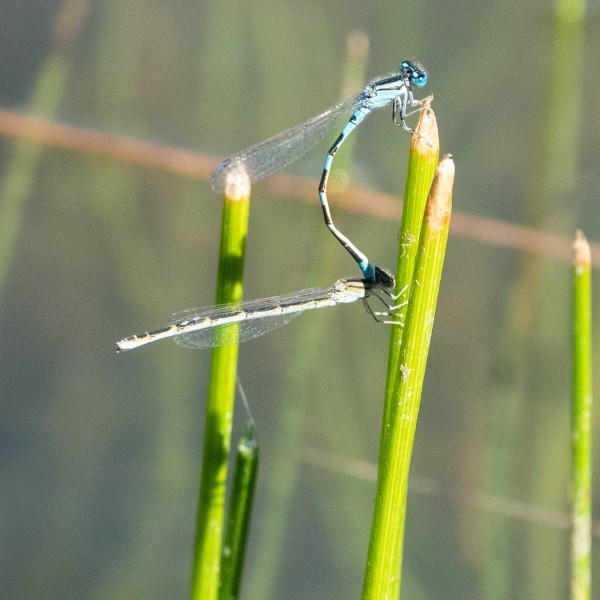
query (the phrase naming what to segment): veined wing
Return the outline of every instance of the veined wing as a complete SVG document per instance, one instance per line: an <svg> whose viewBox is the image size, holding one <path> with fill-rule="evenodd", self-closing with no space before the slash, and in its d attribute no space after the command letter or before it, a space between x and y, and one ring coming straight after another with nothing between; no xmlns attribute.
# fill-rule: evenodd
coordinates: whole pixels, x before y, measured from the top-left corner
<svg viewBox="0 0 600 600"><path fill-rule="evenodd" d="M237 173L245 173L252 182L260 180L284 168L297 160L311 149L339 124L343 116L348 117L360 104L363 98L363 93L359 94L331 107L306 121L227 158L213 171L210 180L213 191L218 192L224 191L226 182L230 175Z"/></svg>
<svg viewBox="0 0 600 600"><path fill-rule="evenodd" d="M250 340L263 335L277 328L286 324L301 315L304 311L282 314L268 318L238 321L228 324L218 325L208 328L187 332L183 332L175 336L174 340L179 346L192 349L201 349L235 344Z"/></svg>
<svg viewBox="0 0 600 600"><path fill-rule="evenodd" d="M183 347L198 349L234 344L254 339L288 323L308 310L335 305L334 294L340 289L336 285L326 288L314 288L279 296L262 299L195 309L190 309L173 315L170 320L171 326L176 326L177 332L173 334L176 343Z"/></svg>

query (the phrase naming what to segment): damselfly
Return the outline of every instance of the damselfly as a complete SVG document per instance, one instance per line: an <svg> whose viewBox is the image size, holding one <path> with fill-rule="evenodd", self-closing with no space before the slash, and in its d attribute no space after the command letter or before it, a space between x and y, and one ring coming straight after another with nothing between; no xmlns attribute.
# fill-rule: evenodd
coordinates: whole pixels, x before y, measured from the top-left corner
<svg viewBox="0 0 600 600"><path fill-rule="evenodd" d="M117 352L128 350L165 338L173 337L180 346L196 349L233 344L249 340L267 333L309 310L351 303L361 299L368 311L377 321L390 324L400 324L394 318L394 311L406 303L394 305L399 296L393 293L395 278L384 269L374 267L375 276L371 279L339 279L332 287L308 289L285 295L218 306L192 309L173 315L169 325L157 330L125 338L117 343ZM373 310L366 301L372 297L377 298L386 309L382 312Z"/></svg>
<svg viewBox="0 0 600 600"><path fill-rule="evenodd" d="M364 254L343 234L334 226L327 199L327 184L334 156L346 138L372 111L392 103L393 123L401 125L405 131L414 132L406 123L407 107L421 106L421 101L413 99L412 86L423 87L427 82L427 74L421 66L411 61L403 61L398 72L384 78L375 80L368 84L362 92L302 123L225 159L211 175L211 184L214 191L223 191L229 178L242 173L252 181L259 180L287 166L298 159L311 149L340 122L341 117L352 113L342 131L328 152L319 186L319 195L325 222L328 228L358 263L366 279L374 279L375 267Z"/></svg>

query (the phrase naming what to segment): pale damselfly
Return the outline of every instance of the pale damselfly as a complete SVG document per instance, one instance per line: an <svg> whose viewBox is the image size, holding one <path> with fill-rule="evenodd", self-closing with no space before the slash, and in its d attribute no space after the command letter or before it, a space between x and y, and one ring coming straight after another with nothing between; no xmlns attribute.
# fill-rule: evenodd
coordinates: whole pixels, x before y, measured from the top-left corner
<svg viewBox="0 0 600 600"><path fill-rule="evenodd" d="M173 337L178 345L189 348L198 349L233 344L253 339L269 332L307 311L362 300L367 310L377 321L390 324L401 324L394 320L394 311L406 303L394 305L399 296L393 293L395 282L394 277L384 269L375 266L373 279L339 279L332 287L314 288L279 296L209 307L191 309L173 315L169 325L157 330L125 338L117 343L117 352L133 349L164 338ZM377 298L385 308L384 312L374 311L366 301L372 297Z"/></svg>
<svg viewBox="0 0 600 600"><path fill-rule="evenodd" d="M392 103L393 123L399 124L408 132L415 133L406 123L407 107L422 106L422 102L414 99L411 85L422 87L427 83L427 72L419 65L411 61L403 61L398 72L369 83L362 92L332 107L302 123L225 159L214 171L211 176L212 189L217 192L224 191L227 181L234 175L245 175L251 182L260 180L296 161L312 148L338 125L342 117L351 113L349 120L327 154L319 187L319 196L326 226L357 262L366 279L374 279L375 267L364 254L343 234L334 225L329 207L326 190L334 156L347 137L372 111Z"/></svg>

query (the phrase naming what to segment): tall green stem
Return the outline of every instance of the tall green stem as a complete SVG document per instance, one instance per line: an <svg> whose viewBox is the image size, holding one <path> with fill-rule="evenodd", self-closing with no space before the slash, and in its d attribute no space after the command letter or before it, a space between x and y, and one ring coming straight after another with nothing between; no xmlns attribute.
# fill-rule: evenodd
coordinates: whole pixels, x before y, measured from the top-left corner
<svg viewBox="0 0 600 600"><path fill-rule="evenodd" d="M409 287L412 280L425 207L436 167L439 159L439 135L434 111L430 108L421 112L411 142L399 239L399 256L396 277L396 289L401 290ZM383 422L388 422L397 371L396 366L398 361L404 328L394 327L391 332L388 360L388 367Z"/></svg>
<svg viewBox="0 0 600 600"><path fill-rule="evenodd" d="M363 595L363 600L381 600L399 597L403 541L409 469L420 399L433 324L449 226L454 175L454 162L447 156L441 160L434 177L427 203L418 249L397 370L388 422L384 423L378 484Z"/></svg>
<svg viewBox="0 0 600 600"><path fill-rule="evenodd" d="M197 519L197 533L193 567L191 600L214 600L218 599L222 538L224 529L226 485L231 438L238 352L238 346L234 344L214 348L212 352L208 396L205 438L202 471ZM228 183L225 193L216 299L217 304L239 302L242 298L242 281L249 212L250 186L247 178L237 178ZM230 325L233 330L238 326Z"/></svg>

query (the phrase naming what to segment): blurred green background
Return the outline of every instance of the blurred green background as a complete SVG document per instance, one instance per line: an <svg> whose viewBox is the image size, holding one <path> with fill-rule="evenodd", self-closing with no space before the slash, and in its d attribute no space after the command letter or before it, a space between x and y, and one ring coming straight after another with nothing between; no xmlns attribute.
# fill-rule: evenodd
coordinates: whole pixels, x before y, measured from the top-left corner
<svg viewBox="0 0 600 600"><path fill-rule="evenodd" d="M581 29L575 17L560 29L551 2L380 2L127 0L0 2L0 108L50 115L63 122L222 157L310 117L341 98L347 36L357 29L368 35L371 46L364 81L393 70L406 58L416 58L429 69L429 85L417 95L434 94L443 152L453 153L457 166L454 233L450 237L413 458L404 558L403 597L412 599L566 598L567 592L570 347L570 269L568 244L578 226L592 242L600 239L600 101L600 10L591 2ZM206 181L90 154L14 141L0 137L0 240L2 255L0 310L0 453L1 527L0 596L13 599L180 599L188 597L203 430L204 402L210 353L187 351L167 342L117 356L113 344L124 336L163 324L172 311L213 303L221 203ZM242 597L250 600L358 598L361 590L375 488L372 476L378 450L388 331L373 324L358 305L312 314L241 347L239 373L256 420L261 447L261 466ZM254 186L245 281L246 298L275 295L359 274L354 264L326 231L318 205L272 193L266 182ZM383 110L376 113L357 131L349 182L401 197L409 139ZM399 222L344 210L343 196L331 203L337 224L377 263L394 269ZM324 144L291 169L298 175L319 177L326 148ZM521 248L536 239L528 230L507 228L507 223L562 237L529 251ZM485 227L458 227L466 215L490 219ZM597 537L593 564L600 566ZM58 22L68 41L54 33Z"/></svg>

